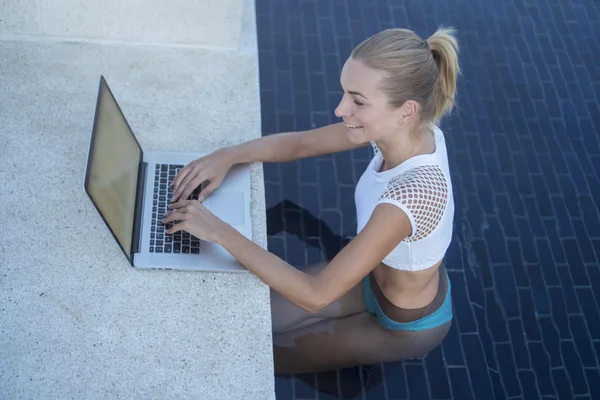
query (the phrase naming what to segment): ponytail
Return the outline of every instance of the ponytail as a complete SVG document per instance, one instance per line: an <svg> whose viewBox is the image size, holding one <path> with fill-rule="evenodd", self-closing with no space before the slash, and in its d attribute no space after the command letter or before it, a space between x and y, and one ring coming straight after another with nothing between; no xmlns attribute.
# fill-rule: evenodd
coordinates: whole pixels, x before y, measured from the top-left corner
<svg viewBox="0 0 600 400"><path fill-rule="evenodd" d="M437 30L431 37L426 40L435 61L438 67L439 74L435 96L434 115L434 121L438 121L453 108L457 84L457 78L460 72L458 61L458 54L459 48L458 43L455 37L455 29L442 27Z"/></svg>

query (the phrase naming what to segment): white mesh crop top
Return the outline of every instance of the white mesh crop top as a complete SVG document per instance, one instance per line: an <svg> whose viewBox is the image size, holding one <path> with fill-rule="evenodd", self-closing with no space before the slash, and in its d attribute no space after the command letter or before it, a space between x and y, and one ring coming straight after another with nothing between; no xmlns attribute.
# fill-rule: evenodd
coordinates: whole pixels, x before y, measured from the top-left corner
<svg viewBox="0 0 600 400"><path fill-rule="evenodd" d="M395 269L413 271L425 269L434 265L443 258L451 240L453 228L454 206L445 140L440 128L434 127L436 148L434 153L416 156L389 170L379 172L384 159L373 142L375 155L362 175L355 190L355 197L357 216L357 231L359 232L364 228L376 206L381 203L390 203L400 208L408 215L412 228L411 234L401 242L384 258L383 263Z"/></svg>

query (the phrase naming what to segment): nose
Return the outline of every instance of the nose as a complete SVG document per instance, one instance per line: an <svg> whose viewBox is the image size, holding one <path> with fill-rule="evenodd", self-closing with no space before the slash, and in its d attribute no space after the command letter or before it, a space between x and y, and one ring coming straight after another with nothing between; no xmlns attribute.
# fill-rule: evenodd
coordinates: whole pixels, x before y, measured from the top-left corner
<svg viewBox="0 0 600 400"><path fill-rule="evenodd" d="M344 95L340 101L340 102L337 107L336 106L335 113L336 117L341 118L347 117L351 115L351 109L349 106L348 102L346 102L346 96Z"/></svg>

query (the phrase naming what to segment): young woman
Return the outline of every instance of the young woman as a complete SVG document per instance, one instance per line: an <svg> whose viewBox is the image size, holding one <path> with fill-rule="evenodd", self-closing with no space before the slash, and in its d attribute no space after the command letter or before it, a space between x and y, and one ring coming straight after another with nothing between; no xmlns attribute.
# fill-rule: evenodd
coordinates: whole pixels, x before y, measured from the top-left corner
<svg viewBox="0 0 600 400"><path fill-rule="evenodd" d="M180 171L173 183L172 211L163 221L176 224L166 232L186 231L202 239L219 243L260 279L271 288L275 373L304 373L422 357L441 343L448 331L453 317L450 283L442 262L452 237L454 206L445 140L437 124L452 108L459 69L457 56L458 48L453 29L441 28L426 41L406 29L388 29L369 38L355 48L343 67L340 78L343 94L335 112L342 122L312 130L271 135L236 146L224 148L192 162ZM238 163L261 162L281 162L354 149L372 144L376 153L356 186L357 234L335 257L323 263L299 270L250 241L206 209L200 202L219 186L230 167ZM199 201L186 200L199 183L211 181L200 194Z"/></svg>

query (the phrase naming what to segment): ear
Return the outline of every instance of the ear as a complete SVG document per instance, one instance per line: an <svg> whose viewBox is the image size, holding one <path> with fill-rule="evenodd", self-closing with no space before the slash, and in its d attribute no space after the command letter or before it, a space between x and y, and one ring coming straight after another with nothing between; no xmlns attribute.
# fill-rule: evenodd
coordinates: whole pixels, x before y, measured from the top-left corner
<svg viewBox="0 0 600 400"><path fill-rule="evenodd" d="M415 118L417 114L419 109L419 105L416 101L412 100L408 100L403 103L399 110L400 111L399 116L401 123L406 124L410 122Z"/></svg>

